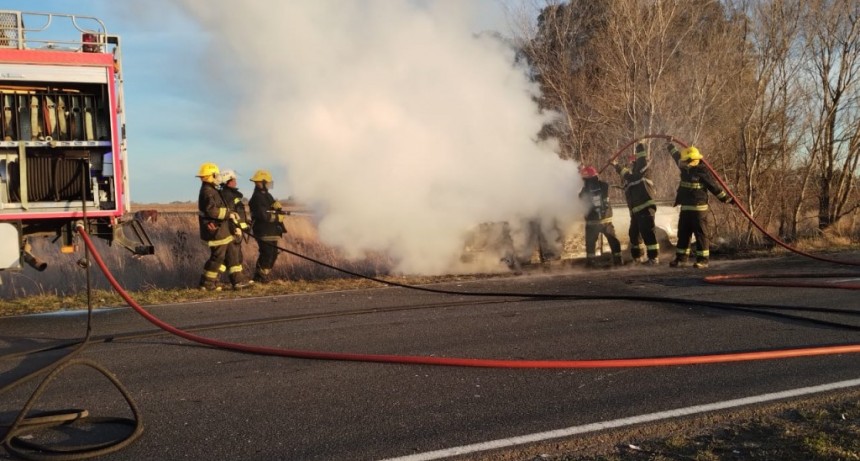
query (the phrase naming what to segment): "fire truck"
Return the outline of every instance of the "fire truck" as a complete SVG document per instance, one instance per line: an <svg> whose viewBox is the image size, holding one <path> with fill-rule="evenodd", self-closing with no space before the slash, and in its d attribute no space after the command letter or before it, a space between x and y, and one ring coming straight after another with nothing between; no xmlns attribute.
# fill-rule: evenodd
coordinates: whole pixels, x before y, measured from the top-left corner
<svg viewBox="0 0 860 461"><path fill-rule="evenodd" d="M77 226L84 225L89 234L126 248L136 255L153 254L153 247L140 222L123 217L130 216L130 205L121 48L119 36L108 33L104 23L95 17L77 15L0 10L0 269L21 269L23 263L42 271L47 265L31 253L31 239L51 237L65 254L75 252Z"/></svg>

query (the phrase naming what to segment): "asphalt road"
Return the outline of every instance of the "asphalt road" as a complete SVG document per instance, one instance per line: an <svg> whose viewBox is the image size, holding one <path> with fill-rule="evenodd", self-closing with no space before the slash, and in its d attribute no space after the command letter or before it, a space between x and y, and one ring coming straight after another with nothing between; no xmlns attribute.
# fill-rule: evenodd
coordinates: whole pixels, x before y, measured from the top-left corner
<svg viewBox="0 0 860 461"><path fill-rule="evenodd" d="M93 320L93 341L81 354L109 369L123 383L142 412L145 434L129 447L102 459L119 460L159 459L302 460L350 461L392 458L726 400L860 378L860 355L851 354L703 365L594 369L532 369L476 368L301 359L251 355L203 346L160 332L131 309L97 310ZM860 343L860 303L855 291L838 289L716 286L702 282L702 275L725 273L839 273L838 280L858 282L860 271L792 256L762 260L714 261L708 270L632 267L604 272L557 267L516 276L431 286L460 292L559 295L558 299L545 298L450 295L391 288L156 306L148 310L166 322L218 340L289 349L376 354L518 360L570 360L673 356ZM12 355L85 336L86 315L68 313L0 318L0 387L52 361L66 351ZM35 409L85 408L95 416L129 416L127 405L107 379L85 367L72 367L57 378L37 403ZM0 425L11 422L35 387L35 380L0 396ZM594 296L671 297L693 303L565 298L566 294ZM699 301L766 304L776 307L746 311L701 305ZM784 311L780 306L814 308ZM0 449L0 460L10 456ZM860 259L857 254L837 256Z"/></svg>

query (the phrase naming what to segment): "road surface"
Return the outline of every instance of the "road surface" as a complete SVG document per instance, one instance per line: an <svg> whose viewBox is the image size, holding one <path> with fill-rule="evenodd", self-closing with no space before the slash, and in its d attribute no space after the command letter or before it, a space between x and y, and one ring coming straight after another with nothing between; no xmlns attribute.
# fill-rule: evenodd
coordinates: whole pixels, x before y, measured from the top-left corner
<svg viewBox="0 0 860 461"><path fill-rule="evenodd" d="M718 364L606 369L535 369L479 368L316 360L250 355L203 346L161 332L129 308L98 310L93 319L93 342L81 353L115 373L141 409L145 432L134 444L103 459L118 460L160 459L303 460L379 460L409 456L419 460L426 453L705 404L860 378L860 355L848 354ZM660 357L860 343L860 305L855 291L839 289L718 286L702 282L702 275L726 273L836 273L837 281L857 283L860 271L790 256L760 260L714 261L708 270L635 267L592 272L557 266L516 276L435 285L431 288L473 293L508 293L512 296L466 296L390 288L155 306L148 310L166 322L218 340L290 349L371 354L517 360L565 360ZM0 318L0 387L64 354L65 350L19 355L14 354L84 337L87 316L77 313ZM70 368L53 382L35 409L85 408L96 416L129 416L127 405L106 378L83 367ZM0 424L9 424L38 383L30 382L0 397ZM569 299L568 295L583 296L677 297L678 303L615 299ZM775 307L746 310L731 310L732 303L762 303ZM705 301L726 301L726 309L698 303ZM812 308L786 311L778 306Z"/></svg>

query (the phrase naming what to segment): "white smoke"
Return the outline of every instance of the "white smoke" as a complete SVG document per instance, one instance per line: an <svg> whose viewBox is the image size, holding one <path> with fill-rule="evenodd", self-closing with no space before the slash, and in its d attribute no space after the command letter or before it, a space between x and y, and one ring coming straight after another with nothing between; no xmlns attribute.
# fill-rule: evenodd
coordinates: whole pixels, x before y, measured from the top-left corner
<svg viewBox="0 0 860 461"><path fill-rule="evenodd" d="M401 272L435 274L453 270L463 249L465 233L480 223L508 221L515 230L529 219L540 218L547 227L553 219L568 221L582 215L575 196L581 185L574 163L559 160L553 145L535 143L536 135L548 117L539 113L532 99L537 89L513 63L513 52L496 40L469 29L480 13L477 1L308 0L232 2L221 0L180 0L211 35L211 61L219 66L209 83L221 84L242 95L237 109L241 130L249 142L245 170L264 157L276 159L283 168L275 171L276 196L287 188L299 201L313 205L321 213L319 228L321 240L359 257L367 251L384 251L396 258Z"/></svg>

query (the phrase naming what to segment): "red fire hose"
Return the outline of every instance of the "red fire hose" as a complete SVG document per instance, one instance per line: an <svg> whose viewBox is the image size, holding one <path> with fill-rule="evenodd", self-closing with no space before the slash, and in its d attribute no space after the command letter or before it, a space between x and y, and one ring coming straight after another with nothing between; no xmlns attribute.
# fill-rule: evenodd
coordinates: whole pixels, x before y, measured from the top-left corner
<svg viewBox="0 0 860 461"><path fill-rule="evenodd" d="M78 225L77 229L91 253L93 259L116 291L137 313L156 326L170 333L190 341L218 348L262 355L309 359L388 363L492 368L569 369L671 366L775 359L853 353L860 352L860 344L854 344L801 348L765 350L764 351L685 356L591 360L514 360L392 355L340 353L265 347L221 341L196 335L167 324L144 309L124 290L110 272L83 227Z"/></svg>

